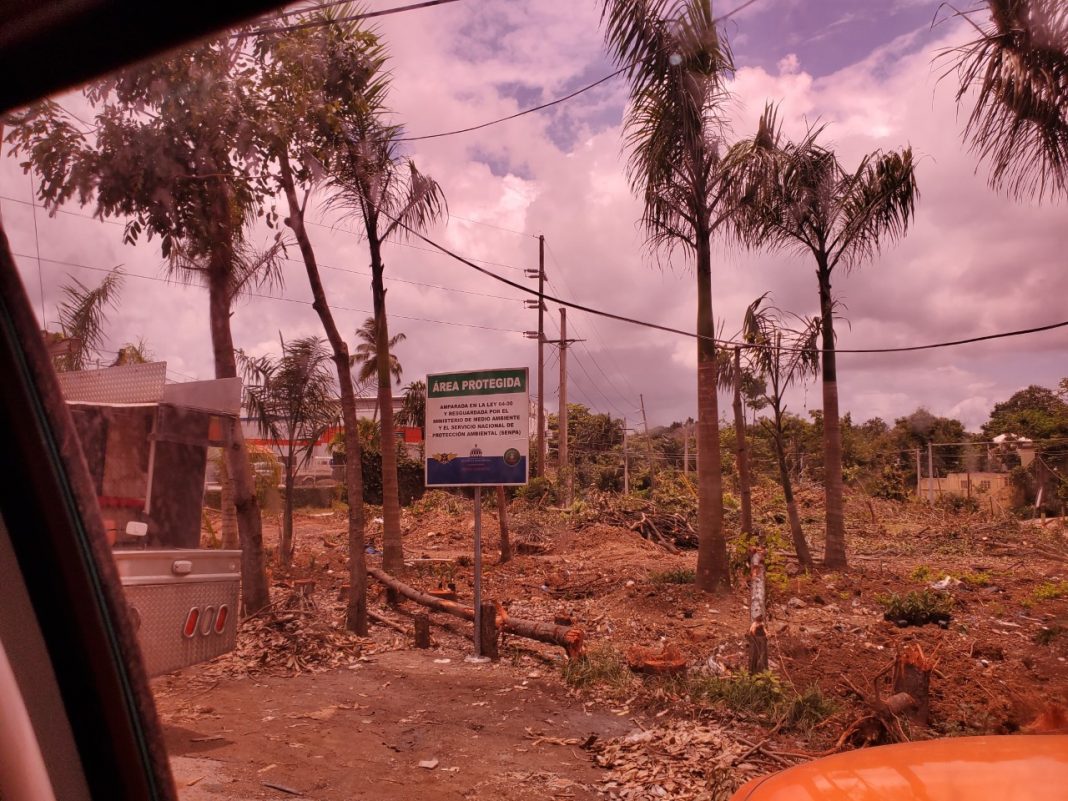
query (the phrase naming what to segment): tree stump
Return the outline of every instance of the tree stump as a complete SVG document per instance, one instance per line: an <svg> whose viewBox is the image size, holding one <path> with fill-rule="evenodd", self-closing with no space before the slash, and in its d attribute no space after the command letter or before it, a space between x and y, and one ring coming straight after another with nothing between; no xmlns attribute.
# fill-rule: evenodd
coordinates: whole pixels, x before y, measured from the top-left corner
<svg viewBox="0 0 1068 801"><path fill-rule="evenodd" d="M901 710L904 717L913 725L928 726L930 709L929 700L929 689L930 675L935 663L925 656L919 644L909 643L902 647L895 660L892 677L892 687L895 695L905 693L914 701L914 705Z"/></svg>
<svg viewBox="0 0 1068 801"><path fill-rule="evenodd" d="M302 579L294 581L294 588L297 594L309 600L314 597L316 586L316 581L312 579Z"/></svg>
<svg viewBox="0 0 1068 801"><path fill-rule="evenodd" d="M428 614L423 613L415 615L414 620L414 632L415 646L421 649L425 649L429 648L431 644L430 633L430 620Z"/></svg>
<svg viewBox="0 0 1068 801"><path fill-rule="evenodd" d="M480 656L487 657L495 661L499 659L498 643L497 610L496 605L491 602L483 602L481 606L480 649Z"/></svg>
<svg viewBox="0 0 1068 801"><path fill-rule="evenodd" d="M750 580L750 589L751 593L750 606L751 624L747 636L749 648L749 671L751 675L768 671L768 646L765 626L766 606L766 566L765 562L766 548L757 546L749 548Z"/></svg>

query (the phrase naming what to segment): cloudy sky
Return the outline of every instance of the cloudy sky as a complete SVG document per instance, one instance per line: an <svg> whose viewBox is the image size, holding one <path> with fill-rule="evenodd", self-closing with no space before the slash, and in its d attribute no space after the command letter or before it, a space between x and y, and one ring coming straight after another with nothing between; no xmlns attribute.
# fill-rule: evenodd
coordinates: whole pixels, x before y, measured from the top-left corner
<svg viewBox="0 0 1068 801"><path fill-rule="evenodd" d="M817 121L847 167L872 150L912 146L918 157L919 205L909 236L834 282L849 323L840 327L841 348L898 346L961 338L1064 320L1068 289L1068 208L1010 201L992 192L961 143L953 77L939 81L945 65L934 58L968 33L952 19L932 27L939 0L758 0L726 23L738 67L731 110L733 137L749 136L766 101L779 102L787 134L798 135ZM546 111L467 134L409 142L409 154L446 192L451 216L427 235L509 279L525 282L523 270L537 267L537 234L545 235L548 291L581 303L683 329L695 329L694 277L684 261L658 266L649 256L637 223L641 210L627 183L620 137L627 87L617 78ZM599 28L599 3L592 0L465 0L385 18L378 25L392 51L392 106L414 137L475 125L572 92L612 71ZM0 168L0 209L27 288L50 326L69 277L95 284L105 269L121 264L128 274L119 309L111 313L110 349L143 336L156 358L166 360L173 380L212 377L205 291L163 281L157 242L124 247L121 221L88 220L90 210L72 206L54 217L30 207L31 181L5 153ZM536 312L524 309L521 294L415 242L392 244L386 252L391 328L408 336L397 352L409 381L437 371L536 364L536 344L521 333L536 327ZM1010 340L902 355L840 355L841 404L857 420L903 416L921 405L978 428L993 404L1031 382L1051 386L1067 373L1064 329ZM696 415L694 340L571 312L567 333L584 340L569 351L569 399L636 422L643 397L650 426ZM713 274L715 314L727 335L737 331L745 306L766 290L783 309L811 316L818 308L812 260L791 252L749 253L717 244ZM316 206L312 232L342 329L353 332L371 309L367 251L338 214ZM284 291L241 301L232 320L236 343L251 353L278 352L278 339L320 332L300 262L291 261ZM555 407L558 389L556 348L548 348L546 402ZM810 385L791 398L793 412L819 407L819 387ZM558 337L559 307L550 304L546 333ZM74 111L86 108L76 95L61 101ZM715 5L719 15L741 4L732 0ZM371 0L372 10L398 4L392 0Z"/></svg>

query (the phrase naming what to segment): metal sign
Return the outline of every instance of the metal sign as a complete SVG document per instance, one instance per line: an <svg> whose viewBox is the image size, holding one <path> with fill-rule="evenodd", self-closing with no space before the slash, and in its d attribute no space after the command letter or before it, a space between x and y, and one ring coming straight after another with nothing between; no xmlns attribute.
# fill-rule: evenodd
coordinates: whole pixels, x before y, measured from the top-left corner
<svg viewBox="0 0 1068 801"><path fill-rule="evenodd" d="M527 367L427 375L425 466L425 482L427 487L525 485L529 480L529 379Z"/></svg>

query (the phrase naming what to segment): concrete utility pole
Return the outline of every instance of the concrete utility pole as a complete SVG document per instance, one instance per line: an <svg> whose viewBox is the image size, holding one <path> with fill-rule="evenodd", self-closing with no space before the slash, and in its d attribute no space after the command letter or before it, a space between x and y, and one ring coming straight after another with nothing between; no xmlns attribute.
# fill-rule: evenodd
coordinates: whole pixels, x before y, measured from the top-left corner
<svg viewBox="0 0 1068 801"><path fill-rule="evenodd" d="M624 493L629 495L629 464L628 441L628 430L625 416L623 419L623 456L624 478Z"/></svg>
<svg viewBox="0 0 1068 801"><path fill-rule="evenodd" d="M566 308L562 307L560 311L560 326L559 357L560 376L559 383L559 463L558 467L561 483L564 493L564 505L571 505L571 480L569 464L568 443L567 375L566 359L568 343L566 328Z"/></svg>
<svg viewBox="0 0 1068 801"><path fill-rule="evenodd" d="M546 309L544 302L544 284L545 280L544 261L544 236L539 234L539 266L536 272L532 270L526 270L527 277L538 277L538 301L526 301L527 308L534 308L533 303L537 303L538 315L538 328L536 334L538 342L537 392L538 397L537 412L537 438L536 442L537 460L537 468L535 475L544 477L545 473L546 447L545 436L544 375L544 313ZM527 338L533 338L534 332L526 332Z"/></svg>
<svg viewBox="0 0 1068 801"><path fill-rule="evenodd" d="M690 458L689 454L690 434L690 428L688 423L683 425L684 447L684 475L688 475L689 471Z"/></svg>
<svg viewBox="0 0 1068 801"><path fill-rule="evenodd" d="M644 432L647 437L649 432L644 403L644 399L642 394L639 394L642 414Z"/></svg>

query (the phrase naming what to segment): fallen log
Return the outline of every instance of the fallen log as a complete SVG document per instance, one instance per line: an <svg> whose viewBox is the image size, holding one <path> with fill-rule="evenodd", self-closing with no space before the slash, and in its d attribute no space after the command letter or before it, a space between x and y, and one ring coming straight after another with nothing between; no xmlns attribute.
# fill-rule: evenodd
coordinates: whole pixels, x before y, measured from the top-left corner
<svg viewBox="0 0 1068 801"><path fill-rule="evenodd" d="M393 629L404 635L408 635L408 630L402 625L383 615L372 610L368 610L367 614L369 619Z"/></svg>
<svg viewBox="0 0 1068 801"><path fill-rule="evenodd" d="M504 615L503 611L497 615L497 624L500 631L559 646L564 648L569 658L574 659L582 655L584 648L584 632L578 628L524 620ZM463 618L473 622L475 617L474 609L460 604L454 601L445 600L423 592L409 586L378 568L369 567L367 573L390 589L416 603L439 612Z"/></svg>

